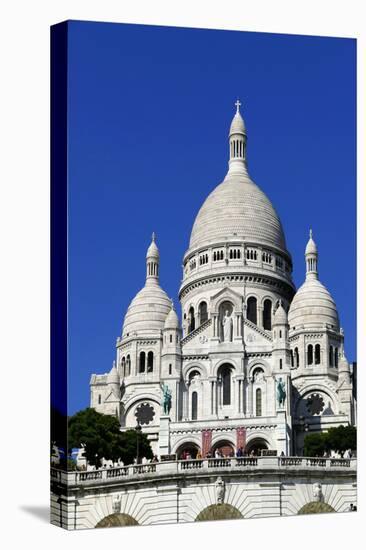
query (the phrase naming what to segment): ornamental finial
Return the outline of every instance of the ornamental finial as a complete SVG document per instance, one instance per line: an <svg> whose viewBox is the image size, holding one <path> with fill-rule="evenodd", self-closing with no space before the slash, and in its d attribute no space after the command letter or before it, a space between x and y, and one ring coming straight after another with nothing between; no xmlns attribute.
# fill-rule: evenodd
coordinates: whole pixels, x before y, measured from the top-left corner
<svg viewBox="0 0 366 550"><path fill-rule="evenodd" d="M154 231L152 234L152 241L155 242L156 235Z"/></svg>
<svg viewBox="0 0 366 550"><path fill-rule="evenodd" d="M311 240L312 238L312 230L310 227L309 236Z"/></svg>
<svg viewBox="0 0 366 550"><path fill-rule="evenodd" d="M239 113L240 107L242 105L239 99L237 99L236 103L235 101L235 105L237 109L237 111L235 112Z"/></svg>

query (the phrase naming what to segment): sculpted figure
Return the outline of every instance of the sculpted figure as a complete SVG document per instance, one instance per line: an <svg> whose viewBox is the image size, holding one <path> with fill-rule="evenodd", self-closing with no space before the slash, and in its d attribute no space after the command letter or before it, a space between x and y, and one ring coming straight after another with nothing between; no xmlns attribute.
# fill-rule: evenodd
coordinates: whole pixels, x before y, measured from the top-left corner
<svg viewBox="0 0 366 550"><path fill-rule="evenodd" d="M323 498L322 487L320 483L316 483L314 484L313 485L313 497L316 502L322 502L323 500Z"/></svg>
<svg viewBox="0 0 366 550"><path fill-rule="evenodd" d="M121 493L117 493L119 494L113 495L112 502L113 513L120 513L121 507Z"/></svg>
<svg viewBox="0 0 366 550"><path fill-rule="evenodd" d="M226 342L231 342L232 340L232 317L229 312L230 311L226 310L225 315L222 320L223 334L223 341Z"/></svg>
<svg viewBox="0 0 366 550"><path fill-rule="evenodd" d="M277 381L277 399L278 405L283 407L284 406L286 397L285 384L281 377Z"/></svg>
<svg viewBox="0 0 366 550"><path fill-rule="evenodd" d="M168 386L166 384L162 384L162 388L163 394L162 401L163 413L167 416L170 412L172 404L172 393Z"/></svg>
<svg viewBox="0 0 366 550"><path fill-rule="evenodd" d="M218 477L216 482L215 484L216 490L216 494L217 504L223 504L224 500L225 490L225 483L222 478L223 477Z"/></svg>

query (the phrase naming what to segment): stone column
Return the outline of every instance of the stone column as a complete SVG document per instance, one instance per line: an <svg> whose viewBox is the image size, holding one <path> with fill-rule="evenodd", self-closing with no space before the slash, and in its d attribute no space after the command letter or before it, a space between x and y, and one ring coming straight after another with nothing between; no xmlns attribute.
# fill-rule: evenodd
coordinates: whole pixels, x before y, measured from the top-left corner
<svg viewBox="0 0 366 550"><path fill-rule="evenodd" d="M170 420L169 416L164 415L160 417L159 436L159 455L170 454Z"/></svg>

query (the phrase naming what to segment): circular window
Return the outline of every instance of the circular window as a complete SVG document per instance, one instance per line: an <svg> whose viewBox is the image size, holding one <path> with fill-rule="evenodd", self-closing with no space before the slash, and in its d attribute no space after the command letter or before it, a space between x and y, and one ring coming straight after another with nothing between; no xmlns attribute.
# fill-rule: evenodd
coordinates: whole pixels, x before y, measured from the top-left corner
<svg viewBox="0 0 366 550"><path fill-rule="evenodd" d="M146 424L146 425L152 422L154 418L155 414L154 408L148 403L142 403L137 407L135 411L135 415L137 420L141 425Z"/></svg>
<svg viewBox="0 0 366 550"><path fill-rule="evenodd" d="M309 414L314 415L320 415L324 409L325 404L323 399L321 395L317 394L312 394L311 396L307 398L306 402L306 406Z"/></svg>

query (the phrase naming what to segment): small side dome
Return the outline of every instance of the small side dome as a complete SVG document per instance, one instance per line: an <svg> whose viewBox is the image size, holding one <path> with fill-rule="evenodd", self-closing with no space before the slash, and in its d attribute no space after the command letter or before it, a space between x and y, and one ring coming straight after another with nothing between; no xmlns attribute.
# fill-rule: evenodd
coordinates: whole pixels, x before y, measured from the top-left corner
<svg viewBox="0 0 366 550"><path fill-rule="evenodd" d="M325 324L331 325L334 329L339 330L339 320L336 305L332 297L329 292L321 282L317 279L307 279L298 290L294 297L289 310L288 317L288 321L291 329L301 326L321 326Z"/></svg>
<svg viewBox="0 0 366 550"><path fill-rule="evenodd" d="M159 259L160 256L158 247L157 246L155 240L155 233L153 233L152 236L152 241L147 251L146 258L155 258Z"/></svg>
<svg viewBox="0 0 366 550"><path fill-rule="evenodd" d="M274 315L273 322L273 326L278 325L288 325L287 314L283 306L282 301L280 301L279 305L276 310Z"/></svg>
<svg viewBox="0 0 366 550"><path fill-rule="evenodd" d="M176 330L180 329L180 326L179 319L172 303L172 307L167 316L164 325L164 329L171 329Z"/></svg>
<svg viewBox="0 0 366 550"><path fill-rule="evenodd" d="M119 386L120 381L116 366L114 361L113 364L111 371L108 373L107 378L107 384L118 384Z"/></svg>

